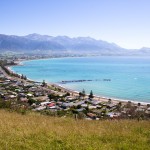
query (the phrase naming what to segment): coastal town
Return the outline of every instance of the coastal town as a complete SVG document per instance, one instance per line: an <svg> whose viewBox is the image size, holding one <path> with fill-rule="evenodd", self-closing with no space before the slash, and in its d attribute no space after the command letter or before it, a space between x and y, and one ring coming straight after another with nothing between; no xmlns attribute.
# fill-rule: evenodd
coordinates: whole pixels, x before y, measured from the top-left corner
<svg viewBox="0 0 150 150"><path fill-rule="evenodd" d="M46 83L45 81L41 82L32 81L28 79L25 75L19 75L11 71L8 66L15 65L18 60L20 59L16 58L12 58L8 59L1 59L0 62L0 108L5 109L5 108L10 110L19 112L20 113L25 114L29 111L33 111L45 115L63 117L72 117L76 119L96 120L109 119L129 119L146 120L150 119L150 103L137 103L130 101L118 101L113 99L95 96L92 91L88 94L84 89L79 92L70 90L63 87L59 85ZM66 83L69 81L61 81ZM73 81L76 82L78 81Z"/></svg>

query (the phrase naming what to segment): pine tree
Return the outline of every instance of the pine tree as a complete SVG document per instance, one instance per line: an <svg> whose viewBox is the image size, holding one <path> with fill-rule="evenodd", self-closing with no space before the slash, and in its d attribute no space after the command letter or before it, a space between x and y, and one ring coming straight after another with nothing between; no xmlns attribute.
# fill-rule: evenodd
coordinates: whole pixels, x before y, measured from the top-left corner
<svg viewBox="0 0 150 150"><path fill-rule="evenodd" d="M83 88L82 95L84 98L85 96L85 90Z"/></svg>
<svg viewBox="0 0 150 150"><path fill-rule="evenodd" d="M92 89L89 96L90 100L91 99L94 97L93 94Z"/></svg>
<svg viewBox="0 0 150 150"><path fill-rule="evenodd" d="M42 85L43 87L47 85L46 84L45 80L43 80Z"/></svg>

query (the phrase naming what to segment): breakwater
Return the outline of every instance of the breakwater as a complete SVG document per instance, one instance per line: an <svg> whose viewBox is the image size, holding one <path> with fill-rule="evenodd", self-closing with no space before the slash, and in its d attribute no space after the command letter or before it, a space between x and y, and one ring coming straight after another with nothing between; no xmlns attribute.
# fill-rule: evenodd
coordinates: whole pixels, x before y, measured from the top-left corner
<svg viewBox="0 0 150 150"><path fill-rule="evenodd" d="M83 79L84 80L64 80L59 83L64 84L75 82L84 82L97 81L108 81L108 82L112 80L110 79L100 79L90 80L92 79L87 80Z"/></svg>

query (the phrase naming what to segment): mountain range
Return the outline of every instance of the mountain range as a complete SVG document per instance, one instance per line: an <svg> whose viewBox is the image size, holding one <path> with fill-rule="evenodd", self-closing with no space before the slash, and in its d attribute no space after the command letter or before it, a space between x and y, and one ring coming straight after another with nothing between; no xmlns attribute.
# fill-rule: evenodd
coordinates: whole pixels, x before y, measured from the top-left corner
<svg viewBox="0 0 150 150"><path fill-rule="evenodd" d="M102 40L97 40L93 38L89 37L83 37L71 38L67 36L59 36L53 37L55 36L42 35L34 33L35 34L31 34L24 36L8 35L0 34L0 52L7 52L5 51L28 53L44 53L48 54L53 53L58 53L79 54L85 54L106 55L150 55L150 48L146 48L144 47L141 49L135 50L131 50L123 48L114 43L110 43Z"/></svg>

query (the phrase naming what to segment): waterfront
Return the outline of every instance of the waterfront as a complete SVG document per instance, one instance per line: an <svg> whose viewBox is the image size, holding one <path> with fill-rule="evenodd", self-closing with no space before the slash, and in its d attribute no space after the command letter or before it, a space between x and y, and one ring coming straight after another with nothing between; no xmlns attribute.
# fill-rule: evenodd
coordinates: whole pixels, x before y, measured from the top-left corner
<svg viewBox="0 0 150 150"><path fill-rule="evenodd" d="M1 98L0 103L0 108L8 108L12 110L19 110L23 114L28 110L39 111L42 113L49 115L56 116L56 115L65 117L66 115L73 116L77 119L98 120L106 118L112 119L127 118L137 118L138 120L143 119L149 119L150 109L150 105L147 103L139 103L129 101L127 102L119 101L115 99L112 99L94 96L92 90L88 96L83 89L82 93L74 91L64 88L59 85L55 84L47 84L43 79L43 82L35 82L27 79L26 76L17 74L12 72L9 68L3 65L2 66L2 62L0 69L0 77L1 75L0 82L1 89L0 98ZM78 82L85 82L88 80L78 80ZM11 63L14 64L16 63Z"/></svg>
<svg viewBox="0 0 150 150"><path fill-rule="evenodd" d="M106 97L111 97L119 99L124 99L145 102L150 102L150 94L149 90L150 76L149 78L150 70L150 59L146 57L138 58L140 57L88 57L84 58L63 58L51 59L41 60L27 61L21 62L25 65L21 66L15 66L10 68L17 73L23 74L31 79L40 81L44 80L48 82L59 84L67 88L79 91L85 90L88 94L93 89L94 94ZM69 82L65 84L62 84L62 81L75 81L77 80L85 80L85 82ZM93 80L88 82L87 80Z"/></svg>

